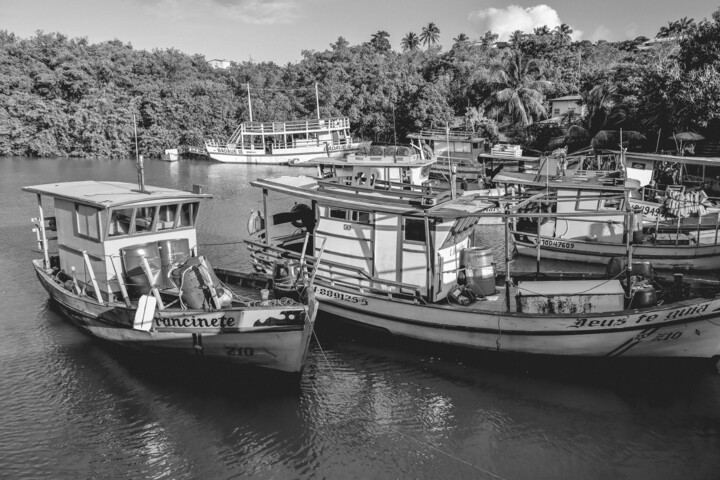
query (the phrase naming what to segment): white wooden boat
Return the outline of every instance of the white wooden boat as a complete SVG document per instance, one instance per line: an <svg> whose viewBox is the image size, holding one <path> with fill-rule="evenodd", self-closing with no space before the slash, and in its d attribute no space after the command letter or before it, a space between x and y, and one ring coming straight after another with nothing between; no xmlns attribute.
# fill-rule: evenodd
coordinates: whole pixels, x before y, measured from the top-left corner
<svg viewBox="0 0 720 480"><path fill-rule="evenodd" d="M707 270L720 269L720 244L718 236L719 223L703 226L699 224L691 230L657 222L649 226L643 222L643 212L631 212L631 194L639 189L639 182L631 179L604 177L588 177L580 178L569 175L553 177L508 172L496 175L495 180L499 183L522 185L529 188L544 189L547 195L543 202L529 202L522 206L527 211L547 210L547 205L551 206L548 217L541 222L531 219L517 221L512 233L518 254L536 256L538 242L542 247L543 258L606 264L612 257L624 256L628 250L636 261L649 261L656 269ZM632 225L628 224L628 215L632 215Z"/></svg>
<svg viewBox="0 0 720 480"><path fill-rule="evenodd" d="M680 274L665 279L655 275L649 265L630 262L605 276L580 275L551 278L538 273L526 276L517 271L498 276L494 251L472 241L477 218L488 214L479 212L472 199L428 186L355 181L348 184L344 179L285 176L255 180L252 185L262 190L266 220L261 231L248 243L257 270L270 273L280 258L291 264L303 260L317 265L314 290L328 321L346 320L377 331L443 345L496 352L576 357L684 357L709 359L720 355L720 285L716 282L689 281ZM511 220L519 215L543 217L544 213L502 213L506 231L505 272L510 272ZM271 205L279 205L278 196L302 203L288 211L273 213Z"/></svg>
<svg viewBox="0 0 720 480"><path fill-rule="evenodd" d="M179 157L179 150L175 148L171 149L167 149L165 150L163 155L161 155L160 159L164 161L173 162L178 161Z"/></svg>
<svg viewBox="0 0 720 480"><path fill-rule="evenodd" d="M341 157L357 151L360 147L369 145L370 141L362 141L354 139L350 132L350 120L346 117L323 118L277 122L244 122L233 133L227 141L206 140L205 145L210 158L217 161L227 163L262 164L301 164L309 159L321 156L330 158Z"/></svg>
<svg viewBox="0 0 720 480"><path fill-rule="evenodd" d="M54 303L80 329L99 339L131 347L297 374L303 369L317 308L312 294L306 303L270 295L271 283L268 276L211 269L208 259L197 253L196 223L199 207L208 195L164 188L105 181L77 181L24 187L25 191L37 194L40 216L33 221L43 257L33 261L34 271Z"/></svg>

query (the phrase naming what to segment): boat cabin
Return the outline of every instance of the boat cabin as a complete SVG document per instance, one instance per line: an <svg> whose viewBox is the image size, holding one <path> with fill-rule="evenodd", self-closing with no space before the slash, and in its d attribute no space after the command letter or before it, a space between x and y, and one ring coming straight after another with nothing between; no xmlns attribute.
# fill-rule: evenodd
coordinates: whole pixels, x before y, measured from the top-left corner
<svg viewBox="0 0 720 480"><path fill-rule="evenodd" d="M415 146L373 146L361 147L356 153L352 153L343 158L317 158L310 162L317 166L318 177L326 179L334 178L347 184L375 187L376 182L384 183L393 182L421 185L429 180L430 167L435 163L436 158L428 155L422 150Z"/></svg>
<svg viewBox="0 0 720 480"><path fill-rule="evenodd" d="M209 195L156 187L141 191L133 184L118 182L92 181L80 181L24 187L24 191L37 194L40 217L34 220L39 242L44 254L45 268L54 262L75 284L78 289L91 289L101 299L135 299L149 290L153 283L160 288L169 285L168 274L173 263L186 260L197 253L196 221L201 201ZM52 201L52 215L46 215L51 206L43 203L43 198ZM49 241L53 241L55 250L50 252Z"/></svg>

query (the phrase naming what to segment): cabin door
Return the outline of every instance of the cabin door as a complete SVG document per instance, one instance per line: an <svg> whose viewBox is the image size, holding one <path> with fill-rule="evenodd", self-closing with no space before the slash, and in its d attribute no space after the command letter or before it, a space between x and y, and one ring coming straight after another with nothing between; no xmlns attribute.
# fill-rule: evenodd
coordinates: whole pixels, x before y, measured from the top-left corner
<svg viewBox="0 0 720 480"><path fill-rule="evenodd" d="M401 266L400 261L399 238L401 234L400 216L376 212L375 217L374 244L374 276L384 280L398 282L401 280L400 271Z"/></svg>
<svg viewBox="0 0 720 480"><path fill-rule="evenodd" d="M401 278L398 280L404 283L418 285L422 294L427 294L427 289L428 271L429 267L427 259L427 240L425 224L425 220L416 218L404 218L402 227L400 261Z"/></svg>

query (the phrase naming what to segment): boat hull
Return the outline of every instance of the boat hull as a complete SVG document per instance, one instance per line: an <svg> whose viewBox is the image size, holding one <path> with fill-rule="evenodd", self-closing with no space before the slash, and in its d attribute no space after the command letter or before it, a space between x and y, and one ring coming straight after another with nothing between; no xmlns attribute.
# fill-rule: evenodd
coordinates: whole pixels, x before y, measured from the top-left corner
<svg viewBox="0 0 720 480"><path fill-rule="evenodd" d="M301 164L313 158L320 157L341 158L348 154L358 151L361 147L369 144L369 142L355 142L345 145L337 145L326 147L323 145L307 149L293 149L287 152L277 151L274 153L267 153L262 151L255 153L247 153L240 149L231 148L207 145L207 154L215 161L226 163L253 164L268 164L285 165L291 162Z"/></svg>
<svg viewBox="0 0 720 480"><path fill-rule="evenodd" d="M315 290L322 312L377 330L383 330L395 336L444 345L486 351L554 356L601 357L658 357L710 359L720 354L720 298L690 300L663 307L607 313L547 315L484 311L480 301L476 307L460 308L449 305L421 305L355 292L350 293L326 286L315 285Z"/></svg>
<svg viewBox="0 0 720 480"><path fill-rule="evenodd" d="M136 310L118 302L101 304L89 297L75 294L54 281L43 269L40 261L35 261L34 265L37 276L53 302L68 319L81 330L96 338L128 347L167 354L219 360L232 365L257 367L288 373L301 373L305 362L314 321L316 307L314 299L304 305L226 308L212 312L174 309L156 310L152 320L153 326L149 332L132 328ZM270 323L269 319L298 318L302 319L287 325L256 326L256 323Z"/></svg>
<svg viewBox="0 0 720 480"><path fill-rule="evenodd" d="M641 245L631 244L632 261L648 261L657 269L672 269L706 271L720 269L720 245L677 246L673 245ZM574 239L569 239L541 237L541 258L591 263L607 264L610 259L616 257L625 257L627 253L625 244L586 241ZM514 232L514 241L518 254L530 256L536 256L538 251L534 241L535 235L519 232Z"/></svg>

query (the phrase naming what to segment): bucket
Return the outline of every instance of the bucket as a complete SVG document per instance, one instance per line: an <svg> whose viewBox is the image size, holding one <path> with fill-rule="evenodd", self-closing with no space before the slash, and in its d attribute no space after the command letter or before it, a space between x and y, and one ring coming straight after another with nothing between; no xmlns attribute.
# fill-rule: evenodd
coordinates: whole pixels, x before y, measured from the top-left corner
<svg viewBox="0 0 720 480"><path fill-rule="evenodd" d="M485 247L469 247L462 251L461 256L461 263L465 270L467 287L471 289L476 295L483 296L493 295L496 291L495 280L495 270L492 249Z"/></svg>
<svg viewBox="0 0 720 480"><path fill-rule="evenodd" d="M158 284L161 271L161 261L157 242L137 245L121 249L121 254L126 277L126 283L130 297L138 297L149 292L151 284L142 267L142 259L143 255L147 259L154 282Z"/></svg>
<svg viewBox="0 0 720 480"><path fill-rule="evenodd" d="M187 260L190 256L189 242L188 239L178 239L176 240L164 240L158 242L158 247L161 264L161 273L159 283L159 288L171 288L175 286L170 278L170 273L174 265Z"/></svg>

